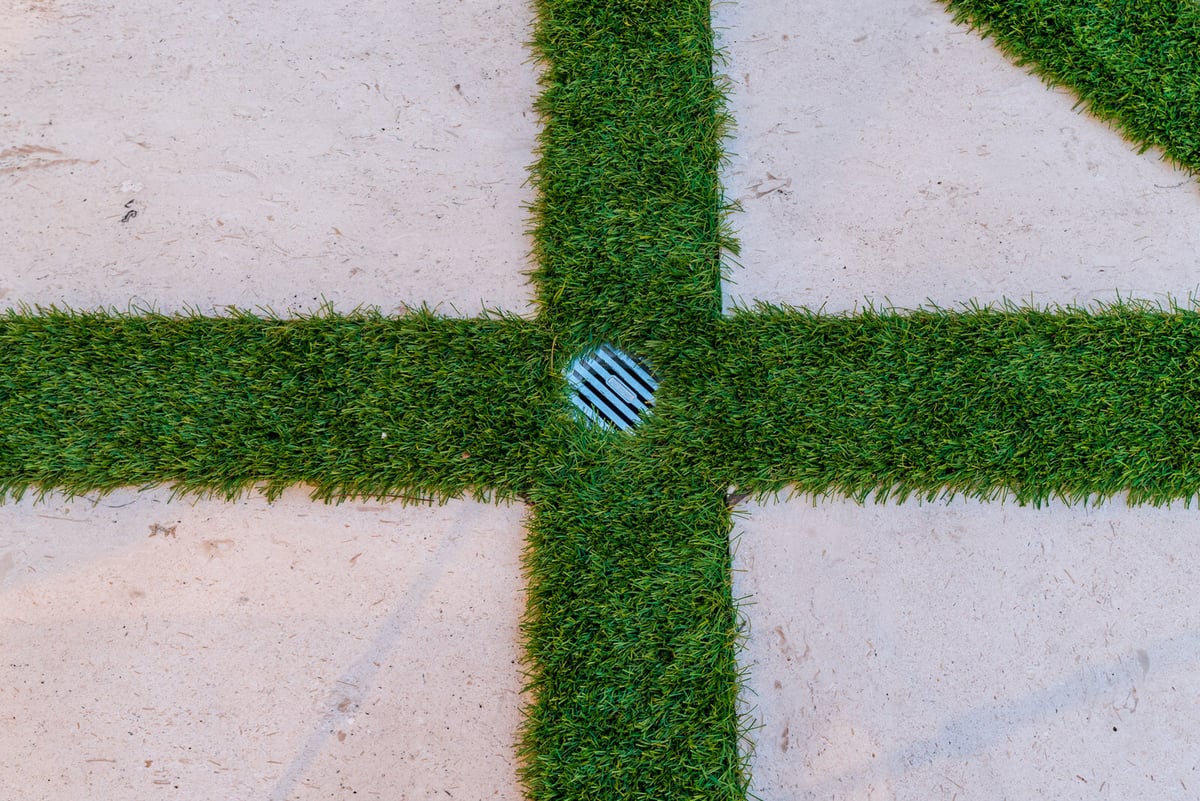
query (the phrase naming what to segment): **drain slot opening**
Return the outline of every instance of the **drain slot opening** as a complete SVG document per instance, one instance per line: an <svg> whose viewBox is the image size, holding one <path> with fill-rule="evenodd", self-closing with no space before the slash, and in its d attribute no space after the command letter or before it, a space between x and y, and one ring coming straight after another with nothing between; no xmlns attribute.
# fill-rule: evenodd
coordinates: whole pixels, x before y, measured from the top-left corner
<svg viewBox="0 0 1200 801"><path fill-rule="evenodd" d="M629 430L639 423L643 414L654 405L653 395L658 383L647 365L609 345L603 345L594 352L575 360L569 368L566 377L572 391L571 398L573 404L591 421L605 427Z"/></svg>

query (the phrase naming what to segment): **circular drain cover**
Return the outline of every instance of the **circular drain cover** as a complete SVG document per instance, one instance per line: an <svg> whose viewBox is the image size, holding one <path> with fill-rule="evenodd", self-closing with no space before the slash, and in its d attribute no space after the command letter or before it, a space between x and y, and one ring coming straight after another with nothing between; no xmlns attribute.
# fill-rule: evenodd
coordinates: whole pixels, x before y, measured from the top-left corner
<svg viewBox="0 0 1200 801"><path fill-rule="evenodd" d="M634 358L608 345L603 345L594 352L575 360L565 376L572 390L571 401L591 421L606 427L628 430L637 425L643 413L654 405L653 393L657 387L657 382L646 365Z"/></svg>

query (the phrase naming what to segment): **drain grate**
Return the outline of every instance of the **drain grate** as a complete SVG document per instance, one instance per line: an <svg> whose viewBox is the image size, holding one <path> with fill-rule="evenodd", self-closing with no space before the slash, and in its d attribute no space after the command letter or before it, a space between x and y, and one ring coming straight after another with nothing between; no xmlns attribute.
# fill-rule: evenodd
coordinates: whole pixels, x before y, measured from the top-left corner
<svg viewBox="0 0 1200 801"><path fill-rule="evenodd" d="M657 382L648 367L634 358L608 345L603 345L594 352L574 361L567 372L566 378L572 390L571 401L588 419L603 426L626 430L633 428L640 422L641 415L654 405L653 393L657 387Z"/></svg>

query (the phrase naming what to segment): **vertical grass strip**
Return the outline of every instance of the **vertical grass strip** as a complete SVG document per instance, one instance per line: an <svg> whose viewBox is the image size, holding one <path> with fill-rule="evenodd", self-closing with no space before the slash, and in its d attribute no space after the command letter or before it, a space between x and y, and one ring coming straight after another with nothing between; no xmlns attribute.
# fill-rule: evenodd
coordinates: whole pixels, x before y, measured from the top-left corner
<svg viewBox="0 0 1200 801"><path fill-rule="evenodd" d="M738 633L731 591L728 512L721 493L664 463L657 449L622 435L589 438L562 463L549 467L535 492L526 564L530 579L529 611L524 624L536 703L529 711L522 750L523 776L530 801L602 799L690 799L741 801L746 785L738 750L741 734L737 709L739 676L734 652Z"/></svg>
<svg viewBox="0 0 1200 801"><path fill-rule="evenodd" d="M567 345L610 339L646 340L680 335L712 321L721 312L719 249L731 244L721 224L721 193L717 171L725 122L721 94L713 80L714 47L707 0L539 0L533 47L545 63L538 109L545 118L534 175L539 194L534 206L537 295L543 319Z"/></svg>

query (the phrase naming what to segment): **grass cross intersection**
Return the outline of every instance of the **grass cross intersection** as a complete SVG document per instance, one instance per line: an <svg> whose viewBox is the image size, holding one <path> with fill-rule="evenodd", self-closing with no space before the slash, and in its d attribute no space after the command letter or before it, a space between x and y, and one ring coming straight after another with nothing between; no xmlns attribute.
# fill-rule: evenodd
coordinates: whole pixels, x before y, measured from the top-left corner
<svg viewBox="0 0 1200 801"><path fill-rule="evenodd" d="M316 498L422 496L525 500L533 508L526 557L530 603L524 624L533 697L521 745L522 773L530 799L742 798L746 789L736 654L739 626L730 580L728 487L763 496L783 489L864 497L1013 494L1021 502L1081 501L1127 491L1134 503L1191 497L1200 485L1200 432L1193 422L1200 389L1200 322L1192 311L1117 305L1095 313L1010 308L830 316L770 307L721 316L721 251L730 247L717 172L725 127L707 0L541 0L534 45L546 61L536 217L538 317L441 318L423 310L399 318L323 313L301 319L12 312L0 321L0 492L10 495L61 488L75 493L168 482L182 492L234 497L257 484L272 498L292 483L309 483ZM587 428L570 412L561 372L572 357L603 341L613 342L653 363L660 380L656 410L633 437ZM1129 122L1128 130L1195 167L1195 127L1177 126L1164 141L1149 124ZM1003 44L1032 41L1016 31Z"/></svg>

